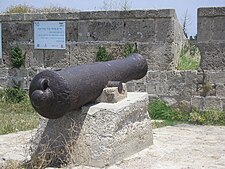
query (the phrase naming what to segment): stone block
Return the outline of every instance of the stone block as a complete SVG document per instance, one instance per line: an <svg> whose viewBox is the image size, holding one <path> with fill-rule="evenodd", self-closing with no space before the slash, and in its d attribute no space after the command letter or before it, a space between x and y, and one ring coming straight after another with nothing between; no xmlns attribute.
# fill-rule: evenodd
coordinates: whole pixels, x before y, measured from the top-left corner
<svg viewBox="0 0 225 169"><path fill-rule="evenodd" d="M62 50L52 50L54 49L48 50L43 50L44 62L44 67L48 67L63 68L68 67L70 64L70 59L69 44L68 46L67 44L66 49Z"/></svg>
<svg viewBox="0 0 225 169"><path fill-rule="evenodd" d="M138 49L141 55L145 57L147 61L148 65L148 70L154 71L159 70L163 71L164 70L174 70L175 68L174 62L175 58L173 51L174 46L172 44L166 43L142 43L138 44Z"/></svg>
<svg viewBox="0 0 225 169"><path fill-rule="evenodd" d="M4 88L7 87L8 87L9 82L9 78L7 77L0 77L0 87Z"/></svg>
<svg viewBox="0 0 225 169"><path fill-rule="evenodd" d="M69 41L73 41L71 42L76 41L77 43L78 39L78 20L75 20L71 21L66 21L66 40Z"/></svg>
<svg viewBox="0 0 225 169"><path fill-rule="evenodd" d="M205 110L217 110L221 111L223 110L222 105L221 99L219 97L213 96L209 96L205 97L204 111Z"/></svg>
<svg viewBox="0 0 225 169"><path fill-rule="evenodd" d="M67 114L61 118L52 120L43 119L40 124L41 127L38 130L36 142L36 154L45 145L52 145L51 150L56 158L56 153L53 152L53 147L62 148L68 147L68 143L74 143L69 147L69 151L59 151L66 153L61 155L64 157L69 157L78 165L98 167L103 167L114 164L114 163L123 159L148 147L153 144L152 130L151 127L150 120L147 113L148 97L148 93L128 93L128 98L116 103L101 103L87 107L83 107L81 111L73 112Z"/></svg>
<svg viewBox="0 0 225 169"><path fill-rule="evenodd" d="M196 84L197 82L198 77L197 73L198 72L194 70L192 71L188 71L190 70L186 71L185 72L185 83L188 84L193 85L191 84Z"/></svg>
<svg viewBox="0 0 225 169"><path fill-rule="evenodd" d="M71 43L70 46L70 65L78 65L87 63L91 63L95 62L96 58L97 51L98 49L98 45L96 45L85 43Z"/></svg>
<svg viewBox="0 0 225 169"><path fill-rule="evenodd" d="M129 92L135 92L135 84L136 86L135 81L130 81L126 83L128 93Z"/></svg>
<svg viewBox="0 0 225 169"><path fill-rule="evenodd" d="M0 77L5 77L9 76L9 71L8 73L9 69L7 68L0 68Z"/></svg>
<svg viewBox="0 0 225 169"><path fill-rule="evenodd" d="M199 8L198 11L198 16L205 16L209 17L216 16L225 16L225 7L209 7L207 8Z"/></svg>
<svg viewBox="0 0 225 169"><path fill-rule="evenodd" d="M27 14L24 14L24 21L32 21L32 22L37 20L41 21L42 20L47 20L47 18L45 14L41 13L31 13Z"/></svg>
<svg viewBox="0 0 225 169"><path fill-rule="evenodd" d="M221 99L222 107L223 111L225 111L225 98L223 96Z"/></svg>
<svg viewBox="0 0 225 169"><path fill-rule="evenodd" d="M205 70L225 70L224 53L223 51L225 50L225 43L198 43L198 47L200 51L201 57L200 67Z"/></svg>
<svg viewBox="0 0 225 169"><path fill-rule="evenodd" d="M214 25L213 26L214 21L213 18L205 17L200 17L199 16L197 25L198 37L198 42L206 42L212 40L213 29Z"/></svg>
<svg viewBox="0 0 225 169"><path fill-rule="evenodd" d="M146 79L147 84L148 83L150 83L155 81L156 82L163 82L167 81L167 72L165 71L148 71Z"/></svg>
<svg viewBox="0 0 225 169"><path fill-rule="evenodd" d="M169 87L167 83L154 82L152 83L148 83L146 84L147 88L148 95L149 94L165 95L168 94L169 90Z"/></svg>
<svg viewBox="0 0 225 169"><path fill-rule="evenodd" d="M124 28L123 26L124 31L122 37L120 37L120 40L125 41L142 42L155 42L155 23L154 19L130 19L128 20L124 20Z"/></svg>
<svg viewBox="0 0 225 169"><path fill-rule="evenodd" d="M30 22L6 22L2 23L2 39L3 43L17 42L21 43L22 42L33 42L33 24Z"/></svg>
<svg viewBox="0 0 225 169"><path fill-rule="evenodd" d="M191 105L192 109L194 109L202 111L204 107L204 102L205 98L200 96L195 96L191 97Z"/></svg>
<svg viewBox="0 0 225 169"><path fill-rule="evenodd" d="M214 17L213 21L214 21L212 25L213 25L213 28L211 33L212 35L212 40L221 41L224 43L225 43L225 14L224 16L218 17L219 16L215 17Z"/></svg>
<svg viewBox="0 0 225 169"><path fill-rule="evenodd" d="M173 9L163 9L159 10L135 10L117 11L101 11L83 12L79 12L79 16L80 20L84 20L91 19L95 20L98 19L130 19L128 18L137 19L156 18L163 18L176 17L175 10Z"/></svg>
<svg viewBox="0 0 225 169"><path fill-rule="evenodd" d="M217 84L225 84L225 71L219 70L221 71L207 71L208 78L209 82Z"/></svg>
<svg viewBox="0 0 225 169"><path fill-rule="evenodd" d="M78 23L78 32L79 30L78 37L78 42L93 41L122 41L124 29L124 21L122 20L118 20L112 19L110 20L79 20Z"/></svg>
<svg viewBox="0 0 225 169"><path fill-rule="evenodd" d="M104 88L101 94L96 100L96 102L109 103L116 103L126 98L127 98L127 93L126 84L122 84L123 88L121 94L120 92L119 94L118 87L108 87Z"/></svg>
<svg viewBox="0 0 225 169"><path fill-rule="evenodd" d="M174 26L174 22L172 18L157 18L155 22L156 26L155 25L156 41L159 42L165 42L172 43L174 41L175 37L174 38L175 33Z"/></svg>
<svg viewBox="0 0 225 169"><path fill-rule="evenodd" d="M225 97L225 84L217 84L216 87L216 96L219 97Z"/></svg>

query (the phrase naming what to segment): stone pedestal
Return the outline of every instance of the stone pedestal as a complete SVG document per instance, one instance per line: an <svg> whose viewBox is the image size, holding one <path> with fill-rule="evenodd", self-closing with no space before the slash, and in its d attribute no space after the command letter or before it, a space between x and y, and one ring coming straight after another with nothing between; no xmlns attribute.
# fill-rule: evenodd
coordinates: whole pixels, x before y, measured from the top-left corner
<svg viewBox="0 0 225 169"><path fill-rule="evenodd" d="M110 165L144 149L153 144L153 139L151 126L147 111L148 99L148 93L139 93L135 92L127 94L127 98L117 103L100 103L90 106L83 107L82 110L70 113L61 118L54 120L50 120L44 119L40 125L38 138L38 147L36 147L36 153L40 152L43 145L51 145L51 150L58 149L62 154L58 155L61 161L69 159L73 164L98 167L102 167ZM57 159L53 162L56 163Z"/></svg>

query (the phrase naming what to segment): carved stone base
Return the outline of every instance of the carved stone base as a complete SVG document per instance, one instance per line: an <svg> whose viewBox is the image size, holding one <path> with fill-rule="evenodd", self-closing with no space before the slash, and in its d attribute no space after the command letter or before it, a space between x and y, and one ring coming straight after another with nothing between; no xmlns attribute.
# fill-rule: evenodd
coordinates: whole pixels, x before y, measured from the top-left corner
<svg viewBox="0 0 225 169"><path fill-rule="evenodd" d="M59 119L51 120L44 119L41 124L38 137L39 137L37 145L36 152L41 151L40 145L51 145L51 150L60 149L60 151L65 153L58 157L68 158L66 159L60 159L61 161L69 159L72 162L77 165L81 165L98 167L102 167L114 164L114 163L123 159L148 147L153 144L152 130L147 111L148 99L148 93L139 93L136 92L132 93L128 93L127 98L117 103L101 103L90 106L83 107L81 111L72 112ZM56 164L57 160L54 161Z"/></svg>

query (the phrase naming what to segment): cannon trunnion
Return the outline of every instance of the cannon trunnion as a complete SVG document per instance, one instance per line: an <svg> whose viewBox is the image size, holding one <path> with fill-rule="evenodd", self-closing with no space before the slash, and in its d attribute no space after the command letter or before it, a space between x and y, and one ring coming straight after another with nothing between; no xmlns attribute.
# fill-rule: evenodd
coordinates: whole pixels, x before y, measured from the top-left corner
<svg viewBox="0 0 225 169"><path fill-rule="evenodd" d="M29 90L29 96L32 104L35 110L41 115L47 118L54 119L61 117L66 114L66 113L79 108L85 104L95 100L100 95L102 91L109 81L114 81L127 82L131 80L136 80L140 79L146 75L148 68L146 60L141 55L137 54L132 54L124 59L116 60L105 62L99 62L95 63L71 67L60 70L46 70L36 75L31 82Z"/></svg>

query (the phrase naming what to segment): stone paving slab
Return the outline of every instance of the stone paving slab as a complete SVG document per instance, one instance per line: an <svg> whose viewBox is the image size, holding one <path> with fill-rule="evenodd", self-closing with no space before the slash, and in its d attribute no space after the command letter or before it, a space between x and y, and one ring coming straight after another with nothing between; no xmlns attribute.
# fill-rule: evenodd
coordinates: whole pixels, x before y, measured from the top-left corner
<svg viewBox="0 0 225 169"><path fill-rule="evenodd" d="M153 129L154 145L112 166L107 167L107 169L225 169L225 126L222 127L218 126L200 126L190 125L182 124L184 125L169 126L156 129ZM18 160L23 159L20 157L25 157L24 150L24 145L28 142L32 135L32 132L29 131L25 132L20 132L15 134L11 134L5 135L0 136L0 161L4 158L8 158L15 159L19 156ZM96 168L79 166L77 167L69 167L75 169L94 169Z"/></svg>

